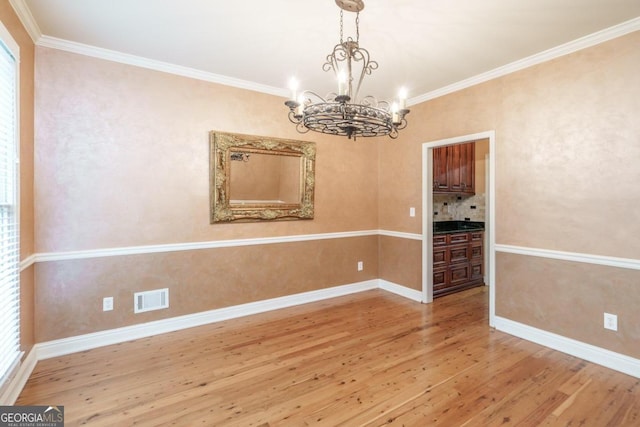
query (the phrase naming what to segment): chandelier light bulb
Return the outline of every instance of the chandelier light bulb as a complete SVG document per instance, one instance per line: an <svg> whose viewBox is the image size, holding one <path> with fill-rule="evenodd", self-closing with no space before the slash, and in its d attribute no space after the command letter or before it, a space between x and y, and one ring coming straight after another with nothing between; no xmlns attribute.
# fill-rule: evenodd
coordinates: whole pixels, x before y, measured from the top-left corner
<svg viewBox="0 0 640 427"><path fill-rule="evenodd" d="M296 100L297 98L297 92L299 85L298 80L294 77L292 77L289 82L289 88L291 91L291 100Z"/></svg>
<svg viewBox="0 0 640 427"><path fill-rule="evenodd" d="M347 77L345 72L341 70L338 74L338 95L347 95Z"/></svg>
<svg viewBox="0 0 640 427"><path fill-rule="evenodd" d="M300 94L297 99L297 105L295 115L302 118L303 114L305 105L305 99L303 94Z"/></svg>
<svg viewBox="0 0 640 427"><path fill-rule="evenodd" d="M401 87L398 93L399 101L399 109L406 109L406 102L408 93L407 92L406 88L402 87Z"/></svg>
<svg viewBox="0 0 640 427"><path fill-rule="evenodd" d="M334 46L332 52L326 56L326 62L321 66L324 72L333 72L337 82L337 92L331 92L324 97L310 90L298 92L297 81L292 79L289 86L292 97L284 103L289 109L288 118L295 125L298 132L303 133L311 131L332 135L345 136L354 140L358 137L371 137L388 136L393 139L398 138L398 131L404 129L407 125L406 115L411 111L406 108L407 92L403 87L398 94L399 98L396 102L379 101L372 95L360 97L359 92L364 78L378 68L378 63L370 58L369 52L359 44L359 14L364 8L364 0L334 0L340 9L340 34L339 43ZM355 13L356 38L343 37L343 11Z"/></svg>
<svg viewBox="0 0 640 427"><path fill-rule="evenodd" d="M392 123L396 124L400 122L400 118L399 111L400 109L398 103L394 102L393 102L391 106L392 119Z"/></svg>

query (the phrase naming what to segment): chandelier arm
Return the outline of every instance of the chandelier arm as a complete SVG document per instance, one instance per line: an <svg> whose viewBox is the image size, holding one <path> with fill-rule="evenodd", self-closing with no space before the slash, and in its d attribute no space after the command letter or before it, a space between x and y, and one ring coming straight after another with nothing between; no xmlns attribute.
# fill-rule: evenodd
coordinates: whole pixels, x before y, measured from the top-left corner
<svg viewBox="0 0 640 427"><path fill-rule="evenodd" d="M304 122L300 121L300 122L296 124L296 129L299 133L304 134L308 132L309 132L310 129L306 127L305 128Z"/></svg>
<svg viewBox="0 0 640 427"><path fill-rule="evenodd" d="M329 96L332 94L328 94L326 98L321 96L315 92L310 90L306 90L301 93L301 95L306 102L304 103L306 104L314 102L319 102L323 103L328 102Z"/></svg>
<svg viewBox="0 0 640 427"><path fill-rule="evenodd" d="M358 99L358 97L362 83L366 75L371 75L373 71L378 68L378 62L370 60L370 55L367 49L361 48L356 44L351 50L348 55L349 67L350 72L349 77L351 77L351 60L357 63L362 61L362 63L355 91L353 95L352 99Z"/></svg>
<svg viewBox="0 0 640 427"><path fill-rule="evenodd" d="M389 112L391 109L389 102L385 101L384 100L380 101L378 99L371 95L367 95L361 99L360 103L364 105L373 107Z"/></svg>
<svg viewBox="0 0 640 427"><path fill-rule="evenodd" d="M353 50L352 56L355 61L363 61L363 65L362 67L363 71L362 74L371 75L373 71L377 69L380 66L377 62L370 59L370 55L367 49L358 47Z"/></svg>
<svg viewBox="0 0 640 427"><path fill-rule="evenodd" d="M355 140L358 136L369 137L388 136L392 139L398 138L398 131L407 127L406 115L411 111L406 109L403 96L400 103L391 105L388 101L379 101L374 96L366 95L361 101L357 100L364 78L378 68L378 62L371 60L368 50L359 47L359 13L364 7L362 0L335 0L340 8L340 43L334 46L333 51L327 56L322 68L325 72L333 71L338 79L338 93L332 92L323 97L315 92L306 90L297 95L294 88L292 98L284 103L290 110L288 116L290 121L295 124L298 133L305 133L311 130L324 134L344 136ZM345 40L343 34L343 9L352 12L356 12L356 41L349 37ZM353 76L354 69L360 75ZM345 77L342 73L349 73Z"/></svg>
<svg viewBox="0 0 640 427"><path fill-rule="evenodd" d="M339 72L339 68L338 63L346 60L348 56L348 52L346 48L344 43L340 42L342 43L335 45L331 53L326 57L326 61L321 68L326 72L333 71L337 78Z"/></svg>
<svg viewBox="0 0 640 427"><path fill-rule="evenodd" d="M291 109L288 114L288 118L291 123L298 125L300 124L302 120L301 118L297 118L295 114L294 109Z"/></svg>
<svg viewBox="0 0 640 427"><path fill-rule="evenodd" d="M407 120L403 117L400 123L395 126L395 127L397 130L401 130L407 127Z"/></svg>

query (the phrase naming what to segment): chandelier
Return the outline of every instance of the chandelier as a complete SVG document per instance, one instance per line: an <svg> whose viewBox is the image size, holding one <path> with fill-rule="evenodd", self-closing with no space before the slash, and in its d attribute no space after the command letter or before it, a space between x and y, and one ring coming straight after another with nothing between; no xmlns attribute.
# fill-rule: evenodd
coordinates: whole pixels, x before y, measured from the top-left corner
<svg viewBox="0 0 640 427"><path fill-rule="evenodd" d="M378 101L375 97L368 95L358 100L360 87L365 77L378 68L378 63L371 60L367 50L359 46L359 13L364 7L363 0L334 0L340 8L340 41L327 56L322 68L326 72L333 71L337 80L338 91L329 93L324 98L314 92L307 90L297 94L297 83L293 79L291 83L292 97L284 103L289 108L288 119L295 124L298 132L305 133L310 130L326 134L346 136L355 140L357 136L367 137L388 136L394 139L398 137L398 130L404 129L408 125L405 116L411 111L406 108L406 92L401 90L397 102ZM349 12L356 12L356 39L348 38L343 41L343 14L345 10Z"/></svg>

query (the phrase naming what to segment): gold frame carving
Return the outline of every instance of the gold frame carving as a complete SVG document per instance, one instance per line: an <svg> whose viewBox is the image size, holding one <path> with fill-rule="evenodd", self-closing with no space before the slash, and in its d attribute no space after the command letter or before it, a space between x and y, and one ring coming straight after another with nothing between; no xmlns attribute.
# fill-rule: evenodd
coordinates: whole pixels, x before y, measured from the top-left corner
<svg viewBox="0 0 640 427"><path fill-rule="evenodd" d="M316 150L315 143L309 142L214 131L210 131L209 136L210 144L210 223L246 222L303 219L314 219L315 158ZM274 204L270 203L231 203L230 196L231 192L230 185L231 161L230 157L232 153L258 153L301 157L299 203Z"/></svg>

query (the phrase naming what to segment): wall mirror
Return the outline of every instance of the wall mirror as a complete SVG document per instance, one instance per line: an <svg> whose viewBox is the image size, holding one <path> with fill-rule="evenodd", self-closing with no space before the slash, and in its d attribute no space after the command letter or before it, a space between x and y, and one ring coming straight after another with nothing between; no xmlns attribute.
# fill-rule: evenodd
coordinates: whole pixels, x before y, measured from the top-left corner
<svg viewBox="0 0 640 427"><path fill-rule="evenodd" d="M210 223L273 220L313 219L314 211L314 187L315 143L266 137L210 131Z"/></svg>

